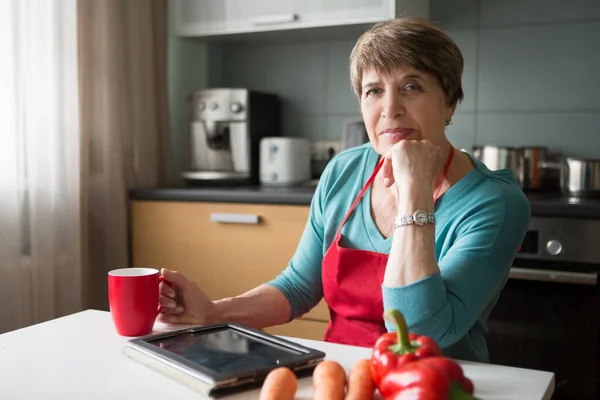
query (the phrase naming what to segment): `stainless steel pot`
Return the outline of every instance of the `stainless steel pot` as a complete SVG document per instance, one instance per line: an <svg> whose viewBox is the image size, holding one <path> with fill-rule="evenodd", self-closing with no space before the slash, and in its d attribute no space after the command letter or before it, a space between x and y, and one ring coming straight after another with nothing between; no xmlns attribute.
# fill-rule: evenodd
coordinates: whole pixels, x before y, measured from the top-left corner
<svg viewBox="0 0 600 400"><path fill-rule="evenodd" d="M522 174L520 182L522 189L544 189L553 188L558 190L558 176L555 170L544 169L539 166L542 162L548 161L549 157L549 153L547 147L522 147L522 160Z"/></svg>
<svg viewBox="0 0 600 400"><path fill-rule="evenodd" d="M552 188L558 190L558 185L559 177L555 170L540 167L540 163L548 161L550 154L546 147L533 146L529 147L520 147L485 146L473 148L473 155L485 164L491 170L509 169L512 170L520 187L524 189L547 189Z"/></svg>
<svg viewBox="0 0 600 400"><path fill-rule="evenodd" d="M519 183L523 182L523 150L518 148L495 146L483 146L481 147L473 147L473 153L474 157L481 161L491 170L509 169L513 171Z"/></svg>
<svg viewBox="0 0 600 400"><path fill-rule="evenodd" d="M583 198L596 198L600 197L600 160L594 159L587 159L571 157L567 157L561 162L540 162L539 165L542 168L556 169L560 170L560 185L562 193L570 197Z"/></svg>

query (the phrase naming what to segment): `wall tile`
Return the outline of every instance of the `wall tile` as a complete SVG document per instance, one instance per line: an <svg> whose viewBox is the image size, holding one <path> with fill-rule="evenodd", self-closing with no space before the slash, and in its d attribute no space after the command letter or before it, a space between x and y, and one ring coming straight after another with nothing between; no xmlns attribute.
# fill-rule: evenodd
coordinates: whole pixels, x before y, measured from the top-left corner
<svg viewBox="0 0 600 400"><path fill-rule="evenodd" d="M325 136L325 115L319 115L303 114L295 112L286 113L284 109L282 122L283 130L283 136L298 137L302 137L311 140L322 140Z"/></svg>
<svg viewBox="0 0 600 400"><path fill-rule="evenodd" d="M327 62L328 63L327 84L327 99L326 110L328 114L340 114L353 113L359 111L359 106L357 98L351 88L349 69L349 59L354 42L341 41L329 42Z"/></svg>
<svg viewBox="0 0 600 400"><path fill-rule="evenodd" d="M596 22L562 25L523 27L507 29L486 30L481 32L480 43L478 111L525 111L580 110L600 109L600 96L597 91L600 86L600 53L597 40L600 36L600 22Z"/></svg>
<svg viewBox="0 0 600 400"><path fill-rule="evenodd" d="M226 65L225 58L227 47L217 43L207 43L207 56L208 58L206 68L208 76L208 82L211 87L224 87L224 73L228 72L222 67Z"/></svg>
<svg viewBox="0 0 600 400"><path fill-rule="evenodd" d="M476 116L474 113L459 113L457 112L452 119L452 124L446 128L446 136L453 146L458 149L463 148L471 149L476 141L476 132L475 128Z"/></svg>
<svg viewBox="0 0 600 400"><path fill-rule="evenodd" d="M487 27L513 25L518 24L529 24L583 20L600 19L600 1L594 0L525 0L481 0L480 19L480 23L483 28Z"/></svg>
<svg viewBox="0 0 600 400"><path fill-rule="evenodd" d="M353 115L351 114L343 116L330 116L326 117L324 136L320 140L343 140L343 135L344 135L347 124L351 122L362 121L361 113L358 113Z"/></svg>
<svg viewBox="0 0 600 400"><path fill-rule="evenodd" d="M186 97L192 92L209 86L208 72L201 67L208 63L208 50L206 44L178 38L174 36L172 21L170 18L168 25L169 33L167 47L167 67L168 95L172 152L173 156L173 174L177 185L182 185L181 173L188 168L189 137L188 122L186 112ZM172 12L172 3L168 9Z"/></svg>
<svg viewBox="0 0 600 400"><path fill-rule="evenodd" d="M472 29L478 27L478 14L479 0L431 0L430 9L430 19L444 29L458 30L459 29Z"/></svg>
<svg viewBox="0 0 600 400"><path fill-rule="evenodd" d="M600 158L600 112L594 113L524 113L502 114L478 114L477 129L477 145L522 146L547 146L555 150L560 150L566 155Z"/></svg>
<svg viewBox="0 0 600 400"><path fill-rule="evenodd" d="M464 69L462 79L464 97L463 102L459 104L457 110L464 112L473 112L476 108L477 84L477 31L448 31L449 36L453 39L461 51L464 61Z"/></svg>
<svg viewBox="0 0 600 400"><path fill-rule="evenodd" d="M223 83L230 86L239 86L279 94L284 102L297 112L305 114L322 114L325 106L326 82L326 44L312 43L285 45L231 45L224 56L225 62L224 68L226 72L222 78Z"/></svg>

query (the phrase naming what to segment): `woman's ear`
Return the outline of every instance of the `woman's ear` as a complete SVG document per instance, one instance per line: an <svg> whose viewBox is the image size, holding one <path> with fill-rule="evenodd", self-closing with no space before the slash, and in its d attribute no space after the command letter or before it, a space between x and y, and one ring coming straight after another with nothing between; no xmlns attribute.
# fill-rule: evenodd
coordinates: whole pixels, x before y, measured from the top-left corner
<svg viewBox="0 0 600 400"><path fill-rule="evenodd" d="M456 104L452 105L449 105L447 108L447 112L445 120L445 125L447 126L451 124L452 122L452 118L455 112L456 108Z"/></svg>
<svg viewBox="0 0 600 400"><path fill-rule="evenodd" d="M448 115L449 118L453 117L454 114L456 110L457 104L455 103L451 105L450 104L448 108L450 113Z"/></svg>

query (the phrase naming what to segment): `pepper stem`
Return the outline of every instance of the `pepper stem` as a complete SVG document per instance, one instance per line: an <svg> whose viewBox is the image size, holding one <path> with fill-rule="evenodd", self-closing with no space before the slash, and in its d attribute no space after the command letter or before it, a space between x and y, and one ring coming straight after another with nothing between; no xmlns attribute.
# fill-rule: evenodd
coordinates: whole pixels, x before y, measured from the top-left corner
<svg viewBox="0 0 600 400"><path fill-rule="evenodd" d="M419 347L412 344L409 338L409 333L407 325L405 319L400 311L395 309L391 309L384 312L384 319L391 323L395 324L397 328L397 344L390 346L390 349L395 353L400 354L404 354L413 352Z"/></svg>
<svg viewBox="0 0 600 400"><path fill-rule="evenodd" d="M453 400L479 400L479 399L472 395L464 391L460 385L459 383L453 382L451 386L451 387L448 399Z"/></svg>

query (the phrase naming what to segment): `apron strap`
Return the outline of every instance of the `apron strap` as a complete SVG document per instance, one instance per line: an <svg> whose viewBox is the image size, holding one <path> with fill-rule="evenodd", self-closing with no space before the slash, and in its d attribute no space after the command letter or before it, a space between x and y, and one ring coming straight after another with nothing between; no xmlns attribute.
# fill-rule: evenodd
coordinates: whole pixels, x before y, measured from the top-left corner
<svg viewBox="0 0 600 400"><path fill-rule="evenodd" d="M386 158L382 158L378 164L370 177L364 186L352 205L347 212L345 216L338 229L336 236L339 236L342 228L345 223L360 201L366 192L373 182L377 174L381 168Z"/></svg>

